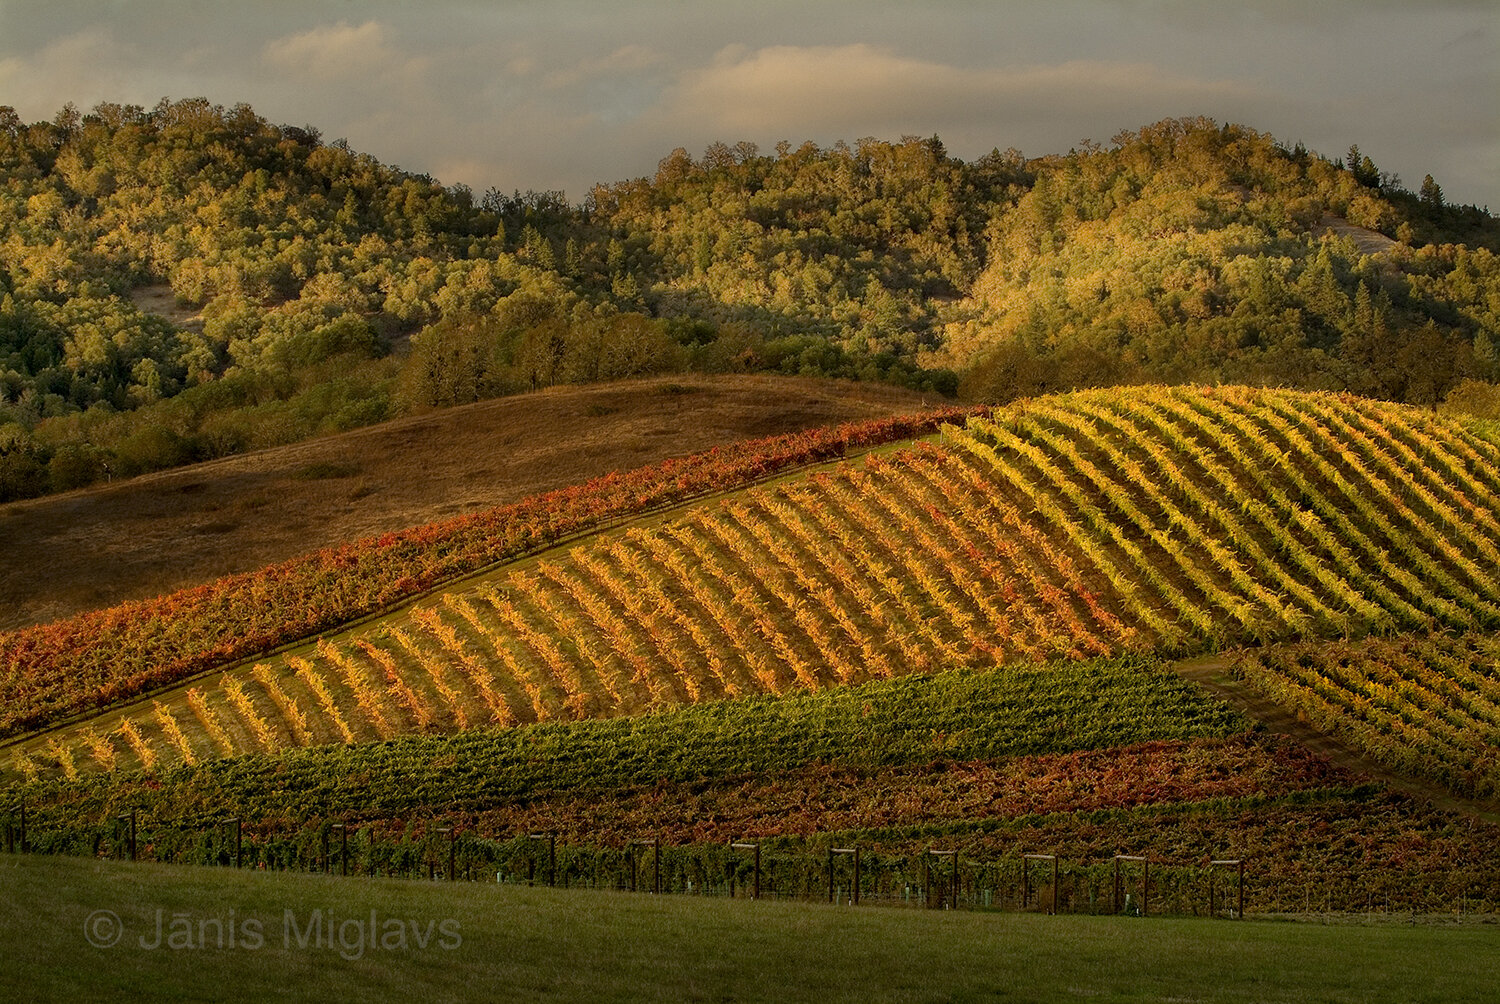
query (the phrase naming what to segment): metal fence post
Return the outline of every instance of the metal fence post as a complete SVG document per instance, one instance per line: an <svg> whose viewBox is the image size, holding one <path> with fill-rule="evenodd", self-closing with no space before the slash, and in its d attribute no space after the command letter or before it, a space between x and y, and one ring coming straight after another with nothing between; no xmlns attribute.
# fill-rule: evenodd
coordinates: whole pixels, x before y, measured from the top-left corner
<svg viewBox="0 0 1500 1004"><path fill-rule="evenodd" d="M752 900L760 898L761 882L761 855L759 843L738 842L730 844L732 849L741 850L753 850L754 876L752 890ZM733 894L733 877L731 873L731 899Z"/></svg>
<svg viewBox="0 0 1500 1004"><path fill-rule="evenodd" d="M1242 919L1244 915L1244 858L1235 859L1218 859L1210 861L1210 910L1211 916L1217 916L1217 911L1215 907L1213 877L1217 868L1226 867L1233 867L1236 871L1237 895L1237 911L1236 916Z"/></svg>
<svg viewBox="0 0 1500 1004"><path fill-rule="evenodd" d="M456 834L454 826L444 826L435 831L448 837L449 849L447 872L447 880L452 882L455 878L455 868L456 854L455 850L456 840Z"/></svg>
<svg viewBox="0 0 1500 1004"><path fill-rule="evenodd" d="M1029 862L1035 860L1052 862L1052 904L1049 912L1054 915L1058 912L1059 882L1059 871L1057 854L1023 854L1021 863L1023 879L1023 909L1029 901Z"/></svg>

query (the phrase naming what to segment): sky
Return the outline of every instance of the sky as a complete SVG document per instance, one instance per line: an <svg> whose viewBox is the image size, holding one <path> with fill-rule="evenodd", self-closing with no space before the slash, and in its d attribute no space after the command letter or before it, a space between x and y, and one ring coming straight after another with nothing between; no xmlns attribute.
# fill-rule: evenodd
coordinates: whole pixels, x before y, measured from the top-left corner
<svg viewBox="0 0 1500 1004"><path fill-rule="evenodd" d="M29 121L51 119L69 101L85 111L102 101L152 106L161 98L205 97L225 107L244 102L273 123L312 126L386 162L475 190L562 190L579 202L593 185L648 175L677 146L697 156L711 143L750 141L769 153L780 140L815 143L939 135L952 155L968 160L1007 147L1040 157L1168 118L1199 116L1237 122L1334 158L1354 144L1413 191L1430 172L1451 201L1500 208L1500 3L1495 0L908 0L739 1L446 0L362 2L350 0L0 0L0 101Z"/></svg>

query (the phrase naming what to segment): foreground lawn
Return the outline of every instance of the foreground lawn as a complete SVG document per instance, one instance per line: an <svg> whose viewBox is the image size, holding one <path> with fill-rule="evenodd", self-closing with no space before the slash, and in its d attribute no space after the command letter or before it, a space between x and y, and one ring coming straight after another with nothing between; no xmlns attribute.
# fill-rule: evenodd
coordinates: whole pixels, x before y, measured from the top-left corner
<svg viewBox="0 0 1500 1004"><path fill-rule="evenodd" d="M473 885L333 878L56 858L0 856L0 999L83 1000L100 999L579 1000L851 1001L874 1000L1315 1001L1491 1001L1500 979L1500 925L1349 925L951 913Z"/></svg>

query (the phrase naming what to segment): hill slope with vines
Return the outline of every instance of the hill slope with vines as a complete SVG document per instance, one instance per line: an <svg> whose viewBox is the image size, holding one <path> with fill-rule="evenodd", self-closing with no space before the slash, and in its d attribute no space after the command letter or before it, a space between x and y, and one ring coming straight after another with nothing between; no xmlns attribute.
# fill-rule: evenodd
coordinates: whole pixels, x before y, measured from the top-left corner
<svg viewBox="0 0 1500 1004"><path fill-rule="evenodd" d="M1036 399L941 429L941 435L670 512L662 518L603 531L447 588L377 621L174 689L16 746L11 767L28 774L147 768L296 746L383 740L403 734L633 714L710 700L825 688L918 673L1137 652L1182 655L1252 644L1442 629L1492 629L1500 619L1500 450L1460 424L1401 406L1302 392L1140 388ZM339 577L367 574L334 565L318 588L336 596ZM107 646L89 658L113 666Z"/></svg>

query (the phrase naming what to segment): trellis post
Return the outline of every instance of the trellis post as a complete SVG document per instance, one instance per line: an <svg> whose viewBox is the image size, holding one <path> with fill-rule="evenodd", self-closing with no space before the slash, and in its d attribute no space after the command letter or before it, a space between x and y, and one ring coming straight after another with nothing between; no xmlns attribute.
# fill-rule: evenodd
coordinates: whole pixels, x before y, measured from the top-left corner
<svg viewBox="0 0 1500 1004"><path fill-rule="evenodd" d="M1058 911L1059 893L1059 868L1058 859L1055 854L1042 854L1022 854L1022 868L1023 886L1022 903L1023 909L1029 902L1029 867L1028 862L1035 860L1052 862L1052 902L1049 914L1056 915Z"/></svg>
<svg viewBox="0 0 1500 1004"><path fill-rule="evenodd" d="M448 881L455 881L456 839L455 829L452 825L437 828L436 832L447 836L449 853L448 858L447 877Z"/></svg>
<svg viewBox="0 0 1500 1004"><path fill-rule="evenodd" d="M137 809L133 808L127 813L122 814L118 817L120 821L128 823L128 844L131 861L137 861L136 820ZM23 818L23 835L24 833L24 816Z"/></svg>
<svg viewBox="0 0 1500 1004"><path fill-rule="evenodd" d="M1122 890L1121 862L1140 862L1143 867L1142 897L1141 916L1145 918L1148 914L1149 898L1149 872L1150 862L1147 856L1141 855L1134 855L1116 854L1113 859L1114 863L1114 912L1119 913L1122 906L1121 898Z"/></svg>
<svg viewBox="0 0 1500 1004"><path fill-rule="evenodd" d="M948 886L948 895L951 899L951 908L956 909L958 897L958 851L929 849L924 856L924 879L926 904L929 909L941 904L933 901L930 864L931 858L949 858L951 863L951 870Z"/></svg>
<svg viewBox="0 0 1500 1004"><path fill-rule="evenodd" d="M653 891L656 895L661 893L660 843L657 838L642 838L632 841L632 845L650 846L653 850ZM632 891L635 887L635 853L633 848L630 853L632 865Z"/></svg>
<svg viewBox="0 0 1500 1004"><path fill-rule="evenodd" d="M752 899L758 900L760 896L761 884L761 855L759 843L751 843L745 842L731 844L732 849L753 851L754 869L754 876L752 890Z"/></svg>
<svg viewBox="0 0 1500 1004"><path fill-rule="evenodd" d="M528 840L532 842L546 840L548 845L548 886L556 886L556 834L551 832L528 833ZM528 881L532 881L534 877L535 861L533 856L529 856L528 869Z"/></svg>
<svg viewBox="0 0 1500 1004"><path fill-rule="evenodd" d="M853 856L853 881L851 895L851 905L859 906L860 890L860 850L857 845L850 848L830 848L828 859L829 893L829 903L834 902L834 855L845 856Z"/></svg>
<svg viewBox="0 0 1500 1004"><path fill-rule="evenodd" d="M232 859L237 870L241 868L242 860L242 830L241 821L237 816L221 820L221 830L226 832L226 838L228 828L233 826L233 846Z"/></svg>
<svg viewBox="0 0 1500 1004"><path fill-rule="evenodd" d="M1210 861L1210 916L1217 916L1214 894L1214 869L1230 867L1235 869L1236 875L1237 909L1236 916L1242 920L1244 916L1245 893L1244 888L1244 871L1245 865L1243 857L1235 859L1218 859Z"/></svg>

